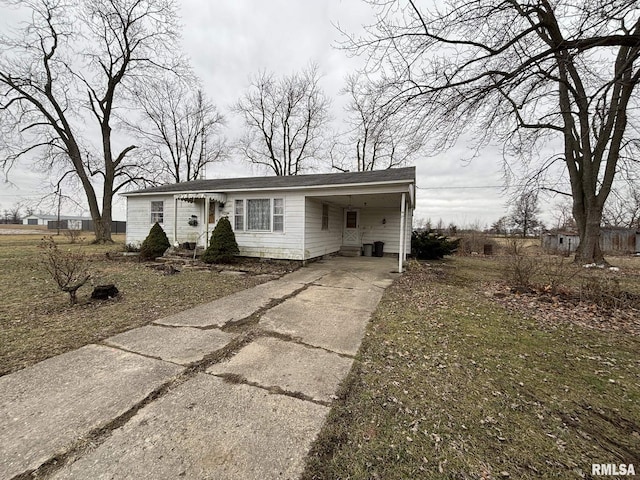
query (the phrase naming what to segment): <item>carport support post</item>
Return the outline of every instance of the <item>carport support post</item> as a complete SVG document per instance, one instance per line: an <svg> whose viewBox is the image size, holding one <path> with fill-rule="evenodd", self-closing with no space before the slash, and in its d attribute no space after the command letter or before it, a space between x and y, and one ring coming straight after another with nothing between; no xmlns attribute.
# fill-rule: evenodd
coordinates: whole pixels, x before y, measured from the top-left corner
<svg viewBox="0 0 640 480"><path fill-rule="evenodd" d="M403 263L405 252L405 220L406 215L405 204L406 202L405 193L402 193L401 198L401 206L400 229L400 241L398 259L398 272L401 273L403 272Z"/></svg>
<svg viewBox="0 0 640 480"><path fill-rule="evenodd" d="M177 239L177 235L178 213L177 211L178 207L178 196L174 196L174 210L173 215L174 219L173 232L173 246L177 246L178 242Z"/></svg>
<svg viewBox="0 0 640 480"><path fill-rule="evenodd" d="M205 201L204 212L204 219L202 219L204 223L205 227L205 237L204 246L205 248L209 245L208 240L209 242L209 229L208 224L209 226L210 206L210 201L211 201L209 197L205 196L204 203ZM197 242L196 244L196 250L197 248Z"/></svg>

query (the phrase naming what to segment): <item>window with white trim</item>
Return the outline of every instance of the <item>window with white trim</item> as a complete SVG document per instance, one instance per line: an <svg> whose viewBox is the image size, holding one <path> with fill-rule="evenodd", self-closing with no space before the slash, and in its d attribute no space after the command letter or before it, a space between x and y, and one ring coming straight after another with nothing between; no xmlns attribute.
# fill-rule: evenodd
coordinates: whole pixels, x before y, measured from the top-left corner
<svg viewBox="0 0 640 480"><path fill-rule="evenodd" d="M273 198L273 232L284 232L284 199L280 198Z"/></svg>
<svg viewBox="0 0 640 480"><path fill-rule="evenodd" d="M151 201L151 209L150 207L151 215L151 223L153 224L157 223L162 224L163 222L164 216L163 212L164 208L164 201Z"/></svg>
<svg viewBox="0 0 640 480"><path fill-rule="evenodd" d="M244 200L235 200L234 205L234 230L239 231L244 231Z"/></svg>
<svg viewBox="0 0 640 480"><path fill-rule="evenodd" d="M234 205L234 231L280 232L284 232L284 213L285 207L283 198L260 198L258 199L243 199L235 200Z"/></svg>
<svg viewBox="0 0 640 480"><path fill-rule="evenodd" d="M247 209L247 231L271 231L271 199L249 199L246 201Z"/></svg>

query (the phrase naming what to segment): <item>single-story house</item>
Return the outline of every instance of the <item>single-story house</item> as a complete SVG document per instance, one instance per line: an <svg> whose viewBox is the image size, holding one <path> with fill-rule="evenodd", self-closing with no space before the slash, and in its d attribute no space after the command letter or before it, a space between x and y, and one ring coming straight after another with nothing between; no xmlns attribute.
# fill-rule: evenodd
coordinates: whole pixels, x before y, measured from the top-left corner
<svg viewBox="0 0 640 480"><path fill-rule="evenodd" d="M605 227L601 228L600 247L604 253L613 254L629 254L640 253L640 230L634 229L614 227ZM576 251L579 245L580 241L579 235L575 232L561 232L547 233L542 235L542 248L546 251L557 253L571 253Z"/></svg>
<svg viewBox="0 0 640 480"><path fill-rule="evenodd" d="M166 185L123 193L127 200L126 243L140 243L146 238L152 225L157 222L162 226L171 242L176 246L187 242L206 246L217 221L223 217L229 217L242 256L298 260L305 261L343 250L359 251L364 245L382 241L384 253L398 255L400 271L410 247L412 216L415 203L415 166L378 171L200 180Z"/></svg>

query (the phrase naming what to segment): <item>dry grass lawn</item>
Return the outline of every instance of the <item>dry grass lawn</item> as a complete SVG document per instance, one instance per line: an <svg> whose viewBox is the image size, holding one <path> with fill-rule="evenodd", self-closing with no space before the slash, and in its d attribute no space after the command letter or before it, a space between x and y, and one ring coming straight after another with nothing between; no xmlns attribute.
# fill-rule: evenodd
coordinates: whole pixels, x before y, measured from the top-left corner
<svg viewBox="0 0 640 480"><path fill-rule="evenodd" d="M124 236L115 236L116 244L106 246L82 244L69 244L66 236L54 237L61 248L84 252L91 256L92 284L114 283L121 292L120 298L104 301L90 301L92 285L86 285L78 291L78 304L70 307L67 294L60 291L38 262L40 252L37 245L42 237L38 235L0 235L0 290L2 299L0 309L0 376L50 357L105 338L120 332L146 324L156 319L261 283L273 277L258 275L231 276L208 270L184 269L176 275L165 275L134 260L126 261L109 259L105 253L123 251Z"/></svg>
<svg viewBox="0 0 640 480"><path fill-rule="evenodd" d="M534 300L527 314L508 310L486 291L487 286L504 278L499 261L470 257L415 265L386 291L370 324L360 352L308 460L304 479L540 479L591 478L591 463L631 463L640 468L640 337L623 332L587 328L571 321L538 321ZM637 274L632 270L629 284L640 290Z"/></svg>

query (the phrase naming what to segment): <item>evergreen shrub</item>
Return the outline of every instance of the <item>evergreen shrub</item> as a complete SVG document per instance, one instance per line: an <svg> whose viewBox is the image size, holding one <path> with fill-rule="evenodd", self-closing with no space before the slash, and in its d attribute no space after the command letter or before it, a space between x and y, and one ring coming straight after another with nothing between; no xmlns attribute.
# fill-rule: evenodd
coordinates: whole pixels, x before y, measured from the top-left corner
<svg viewBox="0 0 640 480"><path fill-rule="evenodd" d="M143 242L140 248L140 259L145 260L152 260L163 255L166 250L170 247L170 243L162 227L156 222L150 230L149 234Z"/></svg>
<svg viewBox="0 0 640 480"><path fill-rule="evenodd" d="M239 250L237 242L228 217L222 217L218 222L212 234L209 245L202 256L202 260L207 263L230 263L239 252Z"/></svg>

